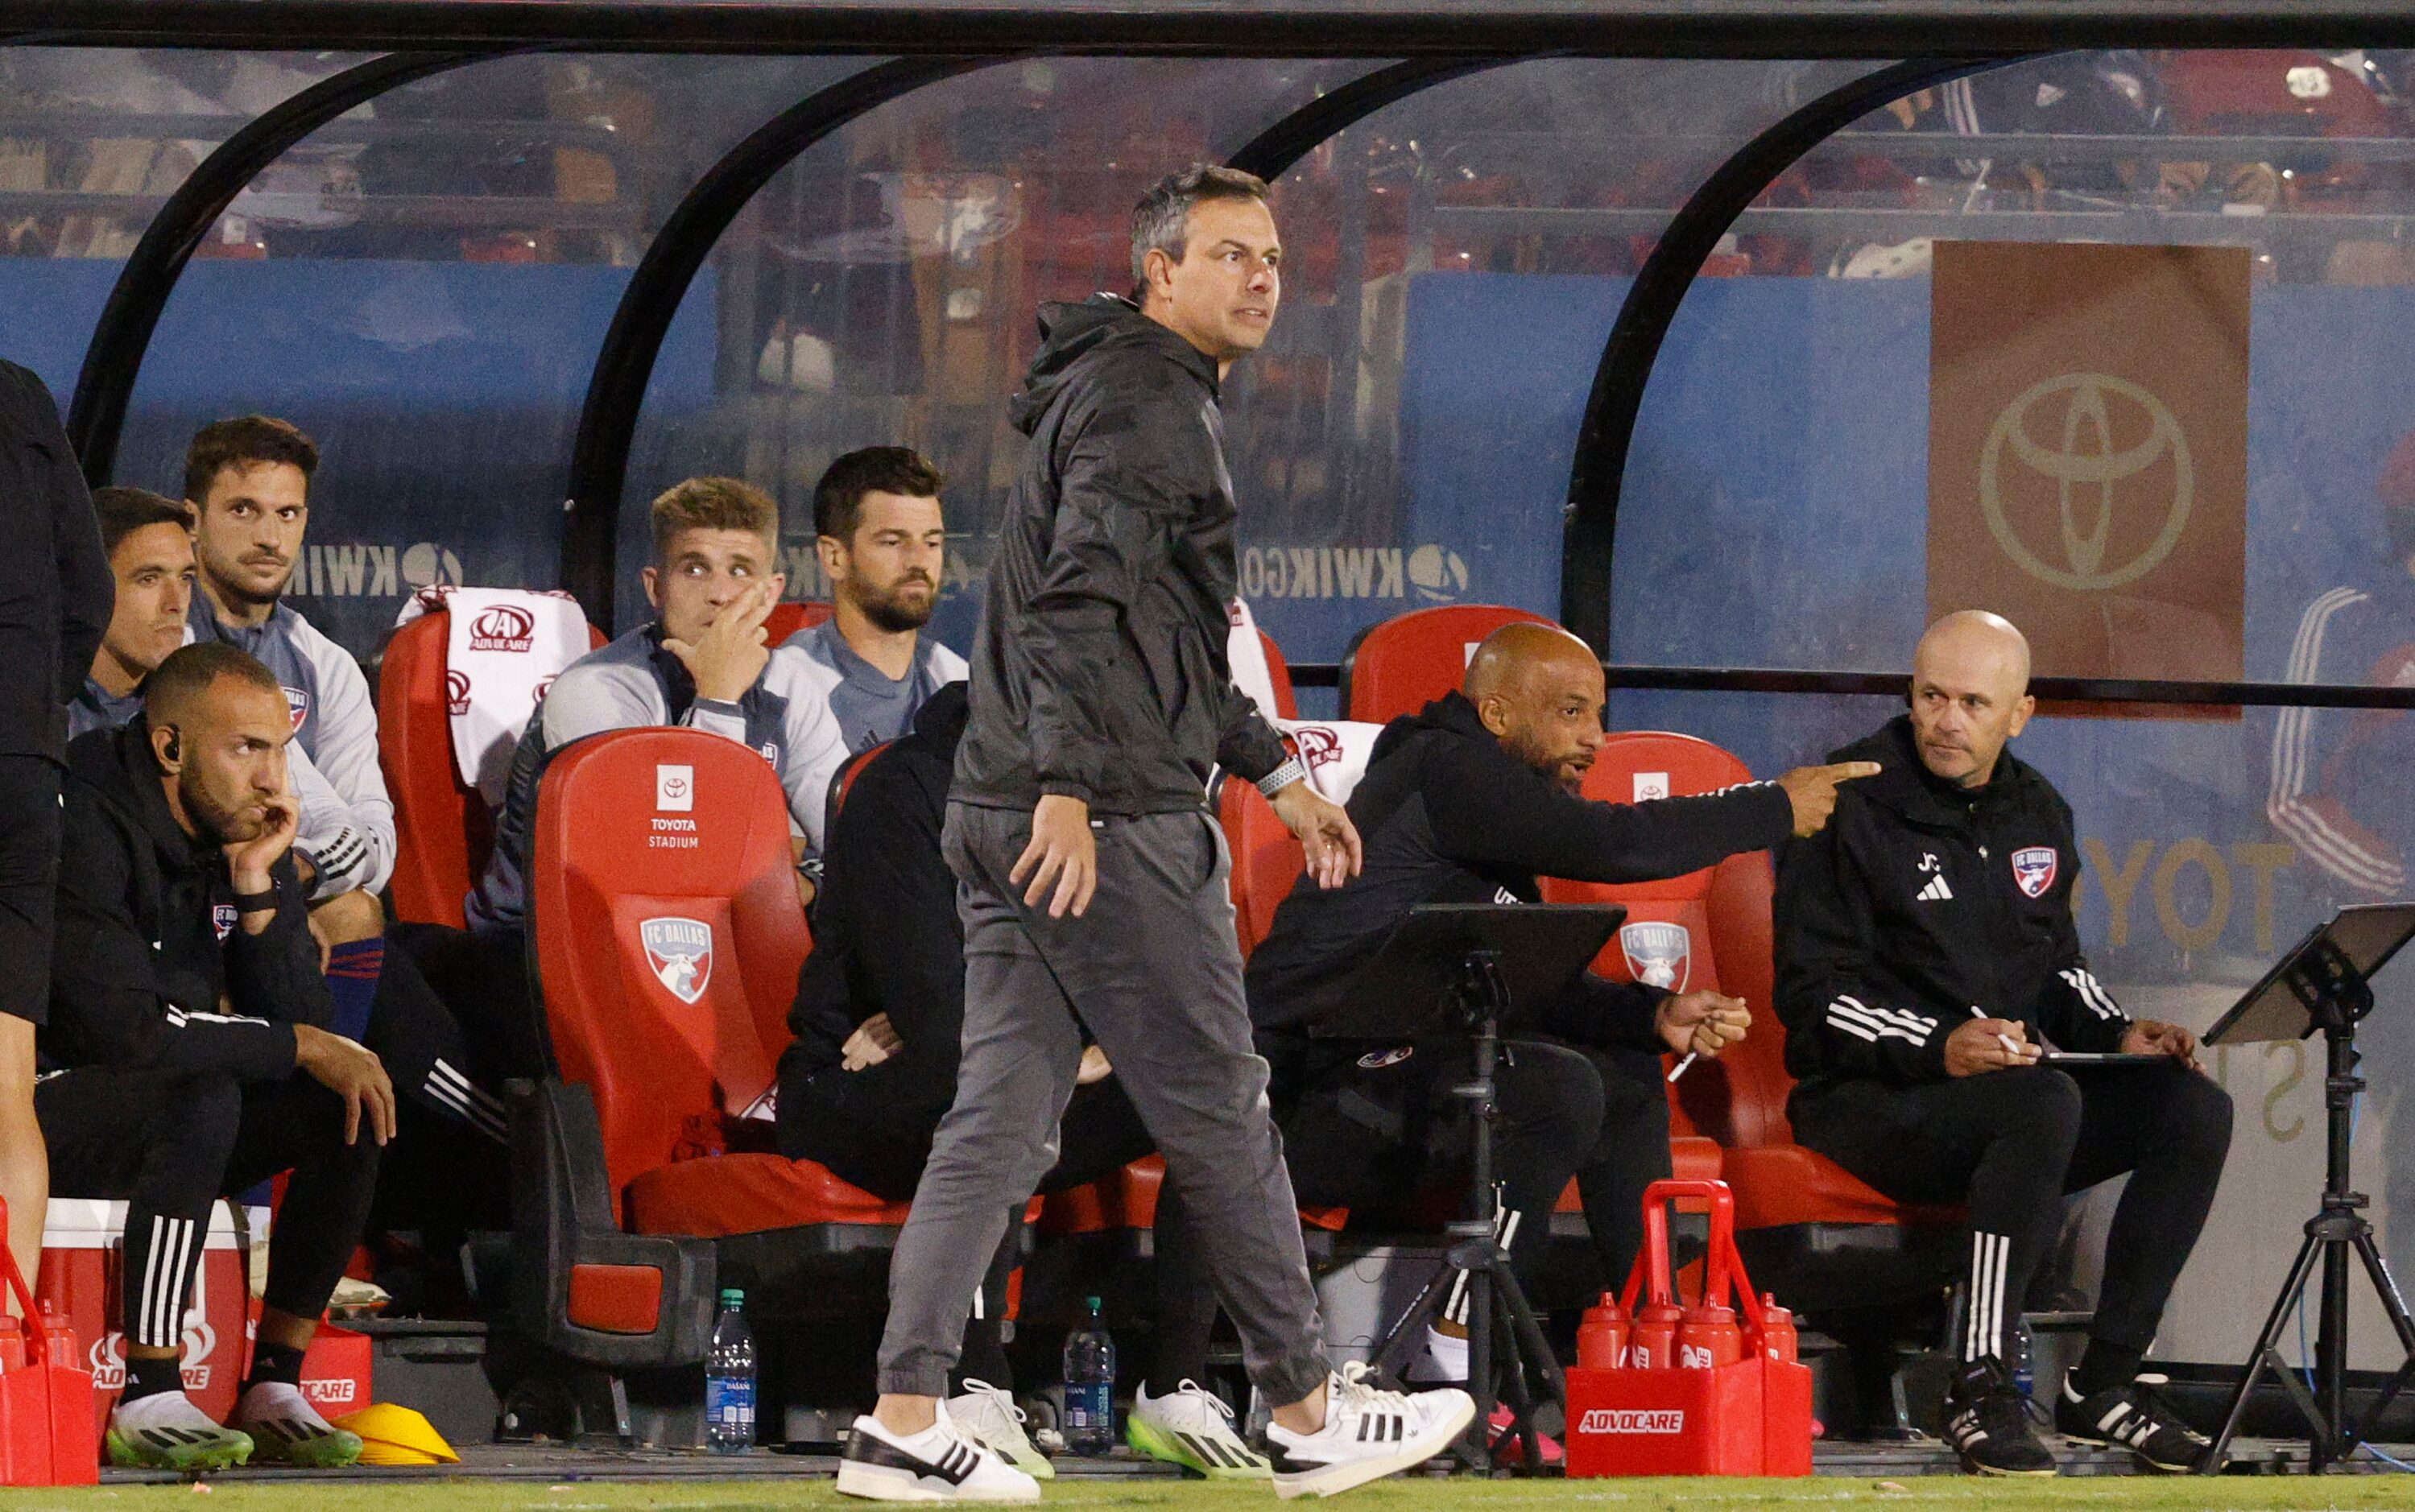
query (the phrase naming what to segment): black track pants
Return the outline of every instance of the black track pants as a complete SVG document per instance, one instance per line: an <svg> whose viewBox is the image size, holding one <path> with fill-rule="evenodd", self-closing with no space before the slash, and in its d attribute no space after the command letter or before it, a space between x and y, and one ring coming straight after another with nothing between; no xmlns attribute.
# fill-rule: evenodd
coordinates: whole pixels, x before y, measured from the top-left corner
<svg viewBox="0 0 2415 1512"><path fill-rule="evenodd" d="M1798 1140L1893 1198L1927 1204L1968 1203L1972 1238L1970 1300L1960 1351L1966 1359L2002 1355L2007 1323L2016 1322L2030 1281L2060 1228L2062 1196L2130 1172L2108 1236L2101 1294L2090 1337L2142 1354L2152 1343L2170 1292L2201 1231L2217 1188L2231 1132L2231 1100L2210 1077L2172 1066L2004 1070L1906 1086L1859 1080L1798 1088L1789 1112Z"/></svg>
<svg viewBox="0 0 2415 1512"><path fill-rule="evenodd" d="M37 1086L36 1109L49 1148L53 1195L128 1202L123 1265L124 1332L134 1344L172 1349L178 1344L193 1274L200 1266L212 1202L283 1172L292 1173L271 1235L266 1306L313 1320L323 1310L362 1232L376 1181L379 1148L366 1128L352 1145L343 1143L343 1104L337 1096L300 1073L278 1083L243 1085L220 1073L87 1068L47 1078Z"/></svg>
<svg viewBox="0 0 2415 1512"><path fill-rule="evenodd" d="M1605 1274L1614 1285L1625 1279L1642 1241L1641 1200L1645 1185L1670 1175L1669 1114L1658 1055L1640 1049L1579 1048L1553 1040L1506 1040L1495 1078L1497 1115L1492 1139L1493 1171L1516 1224L1508 1248L1523 1279L1562 1192L1574 1176ZM1372 1054L1311 1082L1281 1121L1295 1189L1302 1205L1383 1210L1405 1205L1422 1186L1463 1177L1471 1149L1466 1115L1448 1089L1472 1069L1464 1040L1423 1041L1404 1061Z"/></svg>

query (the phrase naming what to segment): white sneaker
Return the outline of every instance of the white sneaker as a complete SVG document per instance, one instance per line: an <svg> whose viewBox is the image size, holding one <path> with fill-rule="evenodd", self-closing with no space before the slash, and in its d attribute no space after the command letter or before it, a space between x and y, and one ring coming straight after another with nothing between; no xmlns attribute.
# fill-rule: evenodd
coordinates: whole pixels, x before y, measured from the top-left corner
<svg viewBox="0 0 2415 1512"><path fill-rule="evenodd" d="M1474 1419L1474 1401L1463 1390L1440 1389L1411 1395L1375 1388L1369 1367L1351 1361L1330 1378L1323 1429L1313 1434L1297 1434L1274 1423L1268 1427L1275 1488L1280 1498L1331 1495L1418 1465L1450 1447Z"/></svg>
<svg viewBox="0 0 2415 1512"><path fill-rule="evenodd" d="M1039 1452L1026 1430L1027 1415L1005 1390L969 1377L963 1384L966 1390L947 1402L951 1418L963 1432L996 1452L1011 1465L1040 1480L1054 1479L1056 1473L1052 1463Z"/></svg>
<svg viewBox="0 0 2415 1512"><path fill-rule="evenodd" d="M1034 1503L1041 1499L1037 1479L1007 1463L997 1453L959 1430L951 1419L947 1402L937 1403L934 1426L913 1435L893 1435L868 1414L856 1418L843 1452L835 1488L840 1493L876 1501Z"/></svg>
<svg viewBox="0 0 2415 1512"><path fill-rule="evenodd" d="M1154 1459L1186 1468L1211 1479L1267 1479L1273 1473L1268 1460L1252 1451L1232 1429L1233 1410L1212 1393L1187 1378L1173 1391L1152 1400L1144 1385L1136 1389L1133 1406L1127 1416L1127 1441L1132 1447Z"/></svg>
<svg viewBox="0 0 2415 1512"><path fill-rule="evenodd" d="M264 1382L248 1386L240 1399L231 1426L240 1429L255 1442L255 1460L314 1468L341 1468L356 1463L365 1445L361 1436L330 1424L296 1387L281 1383Z"/></svg>

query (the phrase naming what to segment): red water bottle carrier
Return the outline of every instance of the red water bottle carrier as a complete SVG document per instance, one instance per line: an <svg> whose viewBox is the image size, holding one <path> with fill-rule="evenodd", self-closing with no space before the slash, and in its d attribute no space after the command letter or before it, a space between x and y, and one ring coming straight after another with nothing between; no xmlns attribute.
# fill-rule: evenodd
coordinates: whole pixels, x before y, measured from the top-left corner
<svg viewBox="0 0 2415 1512"><path fill-rule="evenodd" d="M1568 1371L1567 1468L1571 1476L1688 1475L1800 1475L1811 1473L1811 1372L1795 1359L1792 1315L1756 1294L1733 1243L1733 1198L1724 1181L1653 1182L1643 1196L1644 1245L1616 1306L1632 1322L1626 1365L1608 1369L1581 1366ZM1702 1293L1690 1306L1680 1305L1669 1245L1667 1204L1681 1199L1707 1204L1711 1227Z"/></svg>
<svg viewBox="0 0 2415 1512"><path fill-rule="evenodd" d="M82 1349L70 1324L48 1305L39 1303L5 1244L0 1242L0 1269L22 1316L0 1318L0 1486L90 1485L98 1482L98 1431L93 1377L85 1366ZM0 1236L7 1233L7 1205L0 1202Z"/></svg>

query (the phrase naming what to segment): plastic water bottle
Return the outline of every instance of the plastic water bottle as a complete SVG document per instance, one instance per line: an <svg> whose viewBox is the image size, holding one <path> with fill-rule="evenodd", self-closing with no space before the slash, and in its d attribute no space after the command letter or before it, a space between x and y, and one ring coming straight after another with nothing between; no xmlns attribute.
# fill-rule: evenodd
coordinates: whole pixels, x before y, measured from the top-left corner
<svg viewBox="0 0 2415 1512"><path fill-rule="evenodd" d="M755 1339L743 1314L743 1292L737 1288L724 1288L719 1295L719 1309L706 1361L706 1436L708 1448L715 1453L739 1454L753 1452L756 1438L757 1361Z"/></svg>
<svg viewBox="0 0 2415 1512"><path fill-rule="evenodd" d="M2013 1331L2011 1342L2013 1357L2010 1364L2014 1383L2024 1399L2032 1397L2034 1385L2034 1340L2031 1330L2025 1322L2017 1324Z"/></svg>
<svg viewBox="0 0 2415 1512"><path fill-rule="evenodd" d="M1096 1457L1110 1453L1114 1445L1116 1361L1115 1343L1101 1320L1101 1298L1094 1296L1086 1299L1087 1318L1084 1326L1067 1337L1063 1356L1064 1406L1063 1431L1068 1448L1075 1454Z"/></svg>

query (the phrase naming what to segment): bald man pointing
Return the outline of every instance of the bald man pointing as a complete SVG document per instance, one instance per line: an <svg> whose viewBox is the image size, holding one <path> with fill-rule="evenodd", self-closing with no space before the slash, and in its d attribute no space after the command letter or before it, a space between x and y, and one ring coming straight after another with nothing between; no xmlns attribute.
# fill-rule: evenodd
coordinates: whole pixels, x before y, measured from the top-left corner
<svg viewBox="0 0 2415 1512"><path fill-rule="evenodd" d="M1875 767L1810 768L1715 795L1626 805L1585 801L1578 793L1603 739L1603 668L1584 643L1556 627L1522 622L1499 629L1478 648L1462 688L1386 727L1347 808L1365 846L1362 874L1335 890L1295 889L1249 964L1246 986L1300 1201L1373 1208L1410 1196L1435 1164L1447 1171L1466 1157L1462 1130L1444 1116L1466 1057L1451 1043L1312 1040L1303 1019L1311 1003L1357 966L1420 903L1538 902L1539 875L1615 884L1677 876L1821 828L1838 801L1838 783ZM1748 1031L1748 1005L1711 992L1680 993L1586 977L1545 1018L1546 1036L1513 1044L1498 1073L1495 1166L1516 1221L1507 1247L1522 1266L1531 1259L1571 1175L1579 1180L1590 1231L1607 1274L1623 1278L1641 1241L1640 1195L1648 1181L1669 1175L1668 1116L1658 1057L1665 1051L1716 1055ZM1464 1340L1448 1329L1429 1340L1429 1378L1464 1375Z"/></svg>
<svg viewBox="0 0 2415 1512"><path fill-rule="evenodd" d="M2230 1100L2197 1066L2195 1038L2177 1025L2129 1019L2087 967L2071 911L2079 863L2070 808L2047 780L2004 749L2032 716L2029 645L2001 616L1967 610L1940 620L1916 649L1908 713L1831 758L1876 762L1884 771L1842 793L1832 826L1783 852L1776 903L1777 993L1795 1088L1788 1111L1798 1140L1898 1201L1968 1205L1972 1235L1969 1295L1947 1430L1967 1471L1995 1475L2054 1475L2003 1357L2031 1279L2061 1226L2062 1195L2129 1172L2107 1242L2100 1298L2083 1358L2055 1391L2055 1428L2067 1438L2126 1447L2152 1469L2191 1469L2208 1444L2133 1383L2214 1195L2230 1133ZM2041 1064L2046 1046L2067 1052L2120 1052L2159 1057L2146 1064L2082 1067Z"/></svg>

